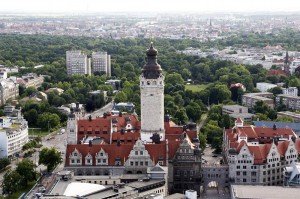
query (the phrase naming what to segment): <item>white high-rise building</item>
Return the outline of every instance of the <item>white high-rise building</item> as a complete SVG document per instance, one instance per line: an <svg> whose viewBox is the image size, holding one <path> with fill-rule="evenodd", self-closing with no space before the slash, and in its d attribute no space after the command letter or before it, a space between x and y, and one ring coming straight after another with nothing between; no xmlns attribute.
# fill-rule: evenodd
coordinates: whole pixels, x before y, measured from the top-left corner
<svg viewBox="0 0 300 199"><path fill-rule="evenodd" d="M84 75L90 75L91 73L91 68L90 59L84 54L79 50L75 51L67 51L66 54L66 62L67 72L68 76L75 75L75 74Z"/></svg>
<svg viewBox="0 0 300 199"><path fill-rule="evenodd" d="M107 54L107 52L93 52L92 55L92 70L93 74L97 73L102 74L106 74L107 76L111 76L111 62L110 55Z"/></svg>
<svg viewBox="0 0 300 199"><path fill-rule="evenodd" d="M151 137L155 134L159 134L161 140L165 140L164 117L164 76L162 72L161 66L157 62L157 51L152 45L147 51L147 62L143 69L142 73L140 77L141 102L141 140L145 142L152 142Z"/></svg>

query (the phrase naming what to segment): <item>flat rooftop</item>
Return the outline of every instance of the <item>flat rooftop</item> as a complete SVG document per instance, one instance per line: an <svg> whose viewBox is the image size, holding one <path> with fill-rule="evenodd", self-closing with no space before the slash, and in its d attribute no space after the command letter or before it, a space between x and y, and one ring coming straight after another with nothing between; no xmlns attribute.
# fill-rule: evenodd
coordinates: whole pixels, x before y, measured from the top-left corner
<svg viewBox="0 0 300 199"><path fill-rule="evenodd" d="M276 186L268 186L248 185L231 185L232 196L234 196L231 198L242 199L284 199L282 198L291 199L299 199L300 190L299 188L295 188Z"/></svg>

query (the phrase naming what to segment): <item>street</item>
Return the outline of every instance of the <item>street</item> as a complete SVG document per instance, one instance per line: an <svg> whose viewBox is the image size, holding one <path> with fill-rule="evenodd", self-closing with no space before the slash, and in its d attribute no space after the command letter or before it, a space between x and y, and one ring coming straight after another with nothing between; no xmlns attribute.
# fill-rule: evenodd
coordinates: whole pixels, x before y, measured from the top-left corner
<svg viewBox="0 0 300 199"><path fill-rule="evenodd" d="M67 138L66 131L64 134L60 134L62 128L42 137L42 145L44 145L40 148L36 149L37 151L30 156L32 157L27 157L31 160L37 165L38 165L35 169L38 174L42 171L46 170L46 166L42 164L38 166L39 158L39 151L43 149L44 148L50 148L54 147L57 151L61 152L62 159L63 163L59 166L58 170L62 170L64 166L65 153L67 144L66 139ZM88 115L92 115L93 119L97 116L102 116L104 112L106 112L111 111L111 110L113 106L113 101L112 101L100 109L97 110L92 113L86 115L85 119L87 119ZM23 158L18 158L13 160L12 159L10 166L11 166L11 170L15 169L18 162L22 161ZM1 186L5 173L8 171L3 171L0 175L0 184ZM33 198L36 190L33 190L28 197L29 198ZM0 193L2 194L2 188L0 185ZM65 129L66 129L66 127L62 127Z"/></svg>

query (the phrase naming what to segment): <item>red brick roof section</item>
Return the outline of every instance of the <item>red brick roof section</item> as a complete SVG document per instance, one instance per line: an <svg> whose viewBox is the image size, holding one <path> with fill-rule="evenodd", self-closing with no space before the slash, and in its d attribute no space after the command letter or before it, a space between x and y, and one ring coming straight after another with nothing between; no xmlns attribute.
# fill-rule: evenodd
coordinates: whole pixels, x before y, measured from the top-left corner
<svg viewBox="0 0 300 199"><path fill-rule="evenodd" d="M120 158L121 160L121 165L124 165L124 160L126 161L128 158L130 152L133 148L133 144L125 144L121 143L121 145L119 146L115 145L117 144L107 145L109 144L101 145L94 145L90 147L90 146L85 144L71 145L67 145L66 156L65 166L70 166L70 161L69 157L70 155L75 149L75 147L82 156L82 166L86 165L85 164L85 158L89 152L93 158L93 165L95 166L96 164L95 155L103 148L104 151L109 154L108 157L108 164L112 166L116 164L115 163L116 158Z"/></svg>
<svg viewBox="0 0 300 199"><path fill-rule="evenodd" d="M96 145L90 146L86 144L67 145L65 165L70 167L70 155L76 148L82 156L82 166L86 165L85 164L85 158L88 153L93 157L93 166L97 165L95 157L102 147L104 151L109 154L108 157L108 166L114 166L116 158L121 158L121 165L124 165L124 159L126 162L135 142L131 143L122 143L119 147L115 144L108 144ZM163 158L164 164L166 164L166 160L173 159L180 144L180 141L168 141L168 154L167 156L166 141L163 141L159 144L145 144L145 147L149 154L152 161L156 164L161 156Z"/></svg>
<svg viewBox="0 0 300 199"><path fill-rule="evenodd" d="M130 136L133 138L131 139L136 138L138 131L139 133L140 127L140 123L135 116L127 114L122 116L123 117L109 115L105 118L101 117L97 118L93 118L91 121L87 119L81 120L79 120L77 124L78 128L78 132L77 137L78 140L82 140L84 136L91 136L102 137L105 141L106 143L110 143L111 122L112 118L116 118L118 122L112 124L117 126L117 131L120 132L121 130L126 128L127 123L125 119L125 118L129 117L130 119L130 124L132 125L132 129L136 130L134 135ZM127 139L123 140L121 141L127 141L125 140Z"/></svg>
<svg viewBox="0 0 300 199"><path fill-rule="evenodd" d="M240 118L236 118L238 119L234 122L239 123L243 123L244 121Z"/></svg>
<svg viewBox="0 0 300 199"><path fill-rule="evenodd" d="M287 76L285 72L282 70L270 70L267 72L267 76L278 76L282 75L283 76Z"/></svg>
<svg viewBox="0 0 300 199"><path fill-rule="evenodd" d="M284 157L289 145L291 141L292 136L298 137L291 129L287 128L278 128L275 130L272 128L259 127L249 126L246 127L235 127L232 129L227 129L224 131L225 135L229 141L229 148L235 148L239 153L243 145L247 145L250 152L254 157L254 164L263 164L265 163L270 150L273 143L273 138L276 136L287 139L289 139L284 141L279 141L276 146L279 153L281 157ZM240 136L244 136L246 135L248 139L248 143L244 140L239 143L237 138ZM295 146L299 154L300 152L300 141L298 138L295 142ZM250 145L251 142L259 142L259 145Z"/></svg>

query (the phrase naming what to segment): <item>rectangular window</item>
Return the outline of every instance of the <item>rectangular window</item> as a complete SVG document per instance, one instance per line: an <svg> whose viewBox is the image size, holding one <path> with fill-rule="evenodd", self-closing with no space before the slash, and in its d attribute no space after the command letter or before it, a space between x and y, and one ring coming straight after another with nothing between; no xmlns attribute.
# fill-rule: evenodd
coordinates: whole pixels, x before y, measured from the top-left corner
<svg viewBox="0 0 300 199"><path fill-rule="evenodd" d="M194 173L191 169L190 174L190 176L193 176L193 172Z"/></svg>
<svg viewBox="0 0 300 199"><path fill-rule="evenodd" d="M131 160L130 165L131 166L135 165L134 164Z"/></svg>
<svg viewBox="0 0 300 199"><path fill-rule="evenodd" d="M140 151L140 155L143 155L143 151Z"/></svg>
<svg viewBox="0 0 300 199"><path fill-rule="evenodd" d="M148 166L148 161L146 161L145 164L145 166Z"/></svg>
<svg viewBox="0 0 300 199"><path fill-rule="evenodd" d="M106 163L106 159L103 159L103 163Z"/></svg>
<svg viewBox="0 0 300 199"><path fill-rule="evenodd" d="M138 166L138 162L136 160L135 165L136 166Z"/></svg>
<svg viewBox="0 0 300 199"><path fill-rule="evenodd" d="M143 166L143 162L141 160L140 165L141 166Z"/></svg>
<svg viewBox="0 0 300 199"><path fill-rule="evenodd" d="M138 151L135 151L135 155L138 155Z"/></svg>

